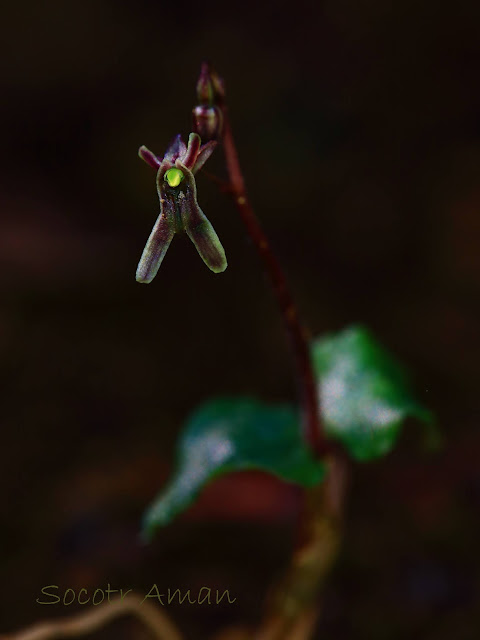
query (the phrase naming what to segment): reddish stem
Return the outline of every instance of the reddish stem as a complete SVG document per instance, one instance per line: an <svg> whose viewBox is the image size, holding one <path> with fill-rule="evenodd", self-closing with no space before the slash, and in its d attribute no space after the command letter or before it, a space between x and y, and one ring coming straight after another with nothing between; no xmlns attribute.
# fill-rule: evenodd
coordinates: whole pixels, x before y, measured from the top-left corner
<svg viewBox="0 0 480 640"><path fill-rule="evenodd" d="M298 312L282 269L254 212L248 198L228 115L226 106L222 104L223 120L223 142L232 195L248 234L256 247L268 276L289 336L298 375L303 412L303 421L304 437L316 456L323 457L329 449L319 415L319 406L316 381L311 360L306 331L300 320Z"/></svg>

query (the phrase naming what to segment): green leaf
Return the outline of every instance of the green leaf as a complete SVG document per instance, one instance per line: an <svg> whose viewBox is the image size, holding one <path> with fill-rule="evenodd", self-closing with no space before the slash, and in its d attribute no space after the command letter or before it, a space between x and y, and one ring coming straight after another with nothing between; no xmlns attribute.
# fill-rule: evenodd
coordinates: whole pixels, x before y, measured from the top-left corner
<svg viewBox="0 0 480 640"><path fill-rule="evenodd" d="M267 405L249 398L224 398L211 400L197 409L188 421L179 441L176 472L166 488L161 493L147 511L144 523L144 532L149 539L155 529L168 523L179 513L187 508L196 498L203 487L216 476L233 471L251 469L260 469L271 473L286 481L309 487L316 485L322 480L325 472L323 463L316 462L302 440L298 414L292 407Z"/></svg>
<svg viewBox="0 0 480 640"><path fill-rule="evenodd" d="M325 428L329 437L340 440L354 458L361 460L367 460L383 456L392 449L398 437L403 420L408 416L413 416L431 425L433 421L432 414L414 399L403 367L377 342L368 330L360 326L355 326L336 334L327 336L313 341L312 350L315 371L319 379L319 397Z"/></svg>

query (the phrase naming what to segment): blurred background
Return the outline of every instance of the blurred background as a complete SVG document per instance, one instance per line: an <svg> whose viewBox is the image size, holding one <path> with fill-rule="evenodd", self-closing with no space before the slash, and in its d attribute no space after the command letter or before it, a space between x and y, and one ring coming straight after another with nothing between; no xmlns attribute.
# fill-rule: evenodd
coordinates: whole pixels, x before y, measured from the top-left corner
<svg viewBox="0 0 480 640"><path fill-rule="evenodd" d="M234 475L210 485L198 505L161 533L149 548L138 542L140 517L171 471L175 439L187 415L203 400L217 394L252 394L270 402L295 400L289 354L274 302L232 203L204 175L198 178L199 202L221 237L230 264L224 275L212 275L186 237L175 238L156 279L148 287L135 283L136 266L158 211L154 172L136 157L141 143L162 155L174 133L188 134L200 62L210 60L225 78L232 121L251 199L286 269L300 308L313 334L336 330L354 322L364 322L411 370L418 397L437 413L446 442L442 451L428 454L419 446L416 423L409 424L397 450L383 461L355 468L343 552L329 583L318 638L472 640L480 634L480 432L479 428L480 162L480 4L473 2L346 0L312 2L170 3L147 0L29 1L3 4L0 45L1 118L0 235L0 374L2 381L0 632L14 631L45 617L60 617L82 608L37 605L42 586L111 588L227 588L237 602L219 606L171 606L170 612L188 638L202 639L227 624L256 623L266 591L288 562L298 508L298 492L259 473ZM122 621L93 636L98 639L141 637L138 624ZM220 151L209 162L209 172L225 177Z"/></svg>

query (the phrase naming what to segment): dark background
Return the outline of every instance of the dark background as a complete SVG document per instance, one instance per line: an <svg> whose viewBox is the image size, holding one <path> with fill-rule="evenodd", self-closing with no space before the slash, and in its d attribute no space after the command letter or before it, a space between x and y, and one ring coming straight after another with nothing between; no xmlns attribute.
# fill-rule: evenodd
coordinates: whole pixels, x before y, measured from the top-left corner
<svg viewBox="0 0 480 640"><path fill-rule="evenodd" d="M141 548L137 536L142 512L168 477L175 439L185 417L201 400L219 393L254 394L266 400L287 401L295 397L288 352L274 302L231 202L204 175L198 178L199 200L225 246L230 267L222 275L211 274L187 238L175 238L155 281L148 287L135 283L135 268L159 209L153 172L136 157L141 143L162 155L174 133L188 134L200 61L210 59L225 78L233 124L251 198L287 272L301 310L314 334L341 328L362 321L411 369L418 397L436 412L446 440L442 452L425 454L415 436L419 426L411 422L397 450L383 461L355 468L343 553L329 582L319 638L373 639L474 640L480 632L479 568L480 444L478 399L480 252L479 4L369 0L224 4L97 0L47 2L3 3L1 19L0 340L2 396L0 632L13 631L43 618L64 616L75 608L38 606L41 586L151 588L229 588L235 605L172 607L170 612L189 638L202 638L225 625L256 622L267 588L287 563L297 508L296 491L259 474L240 474L212 484L194 509L162 532L150 548ZM139 626L122 622L94 636L132 638ZM209 162L209 170L224 177L221 152Z"/></svg>

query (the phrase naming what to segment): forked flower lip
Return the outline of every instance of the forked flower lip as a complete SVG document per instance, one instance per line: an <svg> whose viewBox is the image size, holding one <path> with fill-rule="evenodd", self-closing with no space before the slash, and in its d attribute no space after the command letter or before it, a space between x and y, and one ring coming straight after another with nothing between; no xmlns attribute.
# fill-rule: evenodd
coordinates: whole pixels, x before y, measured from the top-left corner
<svg viewBox="0 0 480 640"><path fill-rule="evenodd" d="M139 156L153 168L157 170L156 182L160 203L160 213L144 248L136 273L136 280L141 283L150 283L156 275L175 233L185 231L192 241L205 264L215 273L223 272L228 266L224 250L212 225L198 205L195 179L194 176L209 158L216 146L216 141L210 141L202 146L199 134L190 133L187 146L183 141L181 135L177 135L170 144L163 158L159 158L144 146L139 148Z"/></svg>

